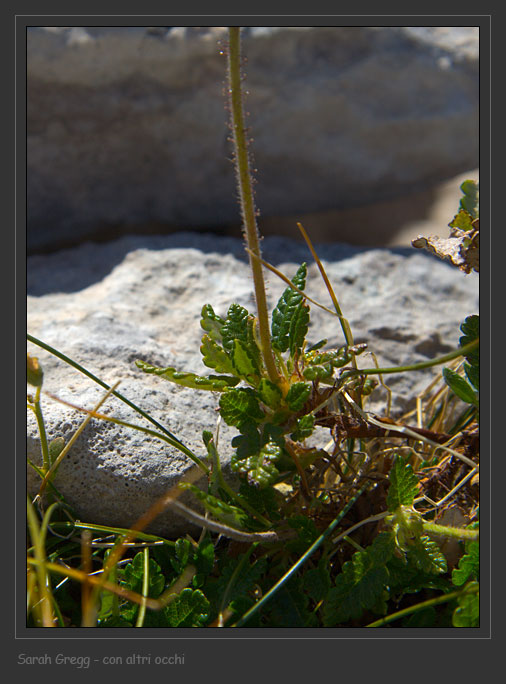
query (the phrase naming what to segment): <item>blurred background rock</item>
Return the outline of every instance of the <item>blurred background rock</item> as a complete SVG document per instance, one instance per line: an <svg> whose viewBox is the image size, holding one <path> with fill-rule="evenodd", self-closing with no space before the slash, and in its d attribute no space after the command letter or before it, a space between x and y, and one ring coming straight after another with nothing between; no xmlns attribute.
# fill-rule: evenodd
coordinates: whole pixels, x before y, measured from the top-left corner
<svg viewBox="0 0 506 684"><path fill-rule="evenodd" d="M407 245L419 233L445 234L460 199L459 183L466 178L477 179L479 144L479 28L473 27L255 27L244 29L248 123L251 128L260 227L265 234L298 236L295 221L302 221L315 241L347 242L358 245ZM49 252L90 240L103 241L129 234L168 233L185 229L236 235L240 223L224 94L226 27L34 27L28 29L27 70L28 136L27 140L28 254Z"/></svg>

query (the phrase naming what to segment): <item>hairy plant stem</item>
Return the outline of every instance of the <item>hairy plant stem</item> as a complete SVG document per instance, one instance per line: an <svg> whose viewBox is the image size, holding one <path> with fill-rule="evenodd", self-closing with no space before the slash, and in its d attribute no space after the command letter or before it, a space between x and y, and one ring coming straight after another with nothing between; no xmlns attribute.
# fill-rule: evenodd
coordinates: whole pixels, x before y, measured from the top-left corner
<svg viewBox="0 0 506 684"><path fill-rule="evenodd" d="M479 531L471 529L446 526L428 522L424 522L423 527L424 531L429 534L448 537L468 541L479 541Z"/></svg>
<svg viewBox="0 0 506 684"><path fill-rule="evenodd" d="M235 152L235 163L244 231L248 248L258 259L250 257L250 265L253 277L262 355L270 380L286 391L288 390L288 383L279 373L275 363L271 343L268 314L262 266L259 260L261 255L260 248L248 153L248 144L244 122L242 99L240 59L241 50L240 43L240 27L229 27L228 74L230 103L231 109L231 122Z"/></svg>

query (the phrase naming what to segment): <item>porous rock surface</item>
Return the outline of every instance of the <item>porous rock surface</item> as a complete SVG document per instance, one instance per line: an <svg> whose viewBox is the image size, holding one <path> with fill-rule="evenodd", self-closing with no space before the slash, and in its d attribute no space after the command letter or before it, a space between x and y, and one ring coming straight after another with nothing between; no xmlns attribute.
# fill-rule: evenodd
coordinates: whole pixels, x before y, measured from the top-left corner
<svg viewBox="0 0 506 684"><path fill-rule="evenodd" d="M202 430L216 430L218 397L210 393L182 388L136 369L135 359L205 374L211 371L202 364L199 349L202 332L199 323L202 305L209 302L222 317L234 301L254 312L249 269L240 240L207 234L181 233L165 237L125 237L108 245L87 244L47 256L35 256L28 259L28 331L77 361L110 385L121 379L118 390L161 422L200 457L205 458ZM478 309L478 276L466 276L445 263L412 249L363 249L337 244L320 245L318 249L357 342L367 342L383 367L416 362L448 352L458 344L460 322ZM60 465L55 483L84 521L124 526L131 524L192 465L187 457L165 443L134 430L93 419ZM44 371L44 388L72 404L91 409L105 391L78 372L31 343L27 350L39 359ZM307 293L325 305L331 305L324 284L304 245L275 237L263 240L263 256L291 277L302 260L309 262ZM394 414L412 407L415 394L426 387L434 371L384 376L393 393ZM85 416L45 396L42 404L50 440L62 435L67 442ZM312 343L327 336L329 348L345 343L336 318L313 306L309 339ZM167 535L178 534L189 527L183 519L168 510L153 523L152 530ZM116 398L109 398L102 411L136 424L150 425ZM28 417L28 457L40 463L40 448L35 420L30 411ZM222 423L218 443L226 473L231 453L230 440L235 431ZM285 286L277 277L267 274L269 305L272 309ZM382 414L385 406L385 390L376 389L368 409ZM28 478L31 494L37 491L36 478L29 467ZM372 365L371 357L361 356L363 366Z"/></svg>
<svg viewBox="0 0 506 684"><path fill-rule="evenodd" d="M224 90L226 64L217 42L227 40L225 27L32 27L27 34L28 122L27 155L29 250L53 247L105 231L140 224L159 224L182 227L199 226L215 229L238 220ZM387 200L423 189L478 166L479 29L475 27L249 27L243 31L243 48L247 61L246 101L256 172L258 202L265 217L337 210Z"/></svg>

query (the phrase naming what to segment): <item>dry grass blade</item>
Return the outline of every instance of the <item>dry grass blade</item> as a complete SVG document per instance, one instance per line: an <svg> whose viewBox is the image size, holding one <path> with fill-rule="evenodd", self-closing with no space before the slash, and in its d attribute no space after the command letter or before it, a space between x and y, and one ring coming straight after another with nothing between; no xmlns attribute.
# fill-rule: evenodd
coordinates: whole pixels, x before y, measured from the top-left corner
<svg viewBox="0 0 506 684"><path fill-rule="evenodd" d="M96 413L103 404L119 385L121 381L118 381L114 386L109 389L96 405L92 411L89 411L87 416L64 448L46 473L39 489L38 497L42 497L44 491L48 482L61 462L91 419L93 417L97 415ZM45 394L62 403L66 403L49 393Z"/></svg>
<svg viewBox="0 0 506 684"><path fill-rule="evenodd" d="M319 258L307 233L301 223L296 223L319 269L334 306L337 314L340 320L341 325L346 341L349 346L353 346L354 342L352 333L348 322L344 317L334 291L322 263ZM356 362L353 358L352 363L356 369Z"/></svg>

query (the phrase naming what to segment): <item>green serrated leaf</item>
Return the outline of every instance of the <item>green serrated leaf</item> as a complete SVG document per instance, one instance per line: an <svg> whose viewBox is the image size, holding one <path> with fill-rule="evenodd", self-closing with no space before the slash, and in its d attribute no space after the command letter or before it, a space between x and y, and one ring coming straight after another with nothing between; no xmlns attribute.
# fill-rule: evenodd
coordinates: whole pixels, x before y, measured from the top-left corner
<svg viewBox="0 0 506 684"><path fill-rule="evenodd" d="M247 327L247 346L249 354L253 357L255 364L259 369L263 368L263 362L261 352L259 347L257 343L257 335L255 334L257 326L257 322L256 318L250 315L248 318Z"/></svg>
<svg viewBox="0 0 506 684"><path fill-rule="evenodd" d="M459 343L461 347L479 338L480 332L479 319L479 315L472 315L467 317L460 327L463 334L459 339ZM464 358L473 366L479 366L479 347Z"/></svg>
<svg viewBox="0 0 506 684"><path fill-rule="evenodd" d="M382 533L376 537L372 545L363 551L356 552L349 561L344 564L342 571L336 578L335 586L330 589L324 606L323 617L324 625L330 627L345 623L352 619L358 619L365 610L370 610L382 605L384 591L388 583L389 575L386 563L393 554L394 546L391 535L387 533Z"/></svg>
<svg viewBox="0 0 506 684"><path fill-rule="evenodd" d="M195 389L222 392L238 384L240 378L222 375L199 376L190 372L178 372L174 367L161 368L155 367L143 361L137 360L136 365L144 372L157 375L162 378L179 385Z"/></svg>
<svg viewBox="0 0 506 684"><path fill-rule="evenodd" d="M479 571L480 567L479 558L479 542L471 542L466 545L466 552L459 561L458 567L452 570L452 583L456 586L463 586L469 579L478 580L479 578Z"/></svg>
<svg viewBox="0 0 506 684"><path fill-rule="evenodd" d="M470 231L474 228L472 224L473 217L468 211L464 209L460 209L458 213L455 216L453 220L449 223L449 227L457 228L463 231Z"/></svg>
<svg viewBox="0 0 506 684"><path fill-rule="evenodd" d="M225 324L225 320L216 314L210 304L207 304L202 308L200 325L208 334L211 339L216 343L221 344L222 340L221 328Z"/></svg>
<svg viewBox="0 0 506 684"><path fill-rule="evenodd" d="M234 437L231 442L232 447L237 451L232 457L232 459L240 460L254 454L259 452L264 443L256 424L252 422L245 422L240 426L241 434Z"/></svg>
<svg viewBox="0 0 506 684"><path fill-rule="evenodd" d="M309 414L304 416L297 420L296 424L296 428L292 434L291 433L291 438L295 441L302 441L307 438L311 435L314 429L314 424L315 420L313 415Z"/></svg>
<svg viewBox="0 0 506 684"><path fill-rule="evenodd" d="M176 541L174 548L175 554L177 560L179 571L182 571L187 565L190 559L190 554L192 550L190 540L181 538Z"/></svg>
<svg viewBox="0 0 506 684"><path fill-rule="evenodd" d="M460 188L464 195L460 201L460 206L471 214L473 218L479 218L479 183L472 180L466 180L461 184Z"/></svg>
<svg viewBox="0 0 506 684"><path fill-rule="evenodd" d="M464 345L478 338L480 330L479 325L479 315L475 314L467 317L461 325L460 328L462 332L466 338L465 340L460 339L460 344Z"/></svg>
<svg viewBox="0 0 506 684"><path fill-rule="evenodd" d="M282 498L275 488L271 487L262 489L249 483L245 480L241 482L238 496L246 501L247 504L261 514L266 514L272 520L277 520L281 518L280 509L280 499Z"/></svg>
<svg viewBox="0 0 506 684"><path fill-rule="evenodd" d="M325 351L318 354L308 354L308 361L312 364L318 365L323 364L329 364L336 368L342 367L351 361L354 355L362 353L364 345L358 345L354 347L341 347L340 349L336 350Z"/></svg>
<svg viewBox="0 0 506 684"><path fill-rule="evenodd" d="M249 312L243 307L234 303L229 308L227 314L227 318L221 329L224 349L231 355L234 345L234 340L238 339L245 343L248 341L248 322Z"/></svg>
<svg viewBox="0 0 506 684"><path fill-rule="evenodd" d="M392 556L389 560L387 564L389 572L389 593L397 601L404 595L410 593L417 593L425 588L434 589L446 592L452 590L452 586L448 580L442 576L423 572L413 564L408 563L406 553L402 557Z"/></svg>
<svg viewBox="0 0 506 684"><path fill-rule="evenodd" d="M221 416L228 425L237 427L241 429L242 424L262 421L265 417L259 405L258 395L251 388L237 388L222 394L219 403Z"/></svg>
<svg viewBox="0 0 506 684"><path fill-rule="evenodd" d="M442 373L443 378L446 384L449 386L453 393L466 403L479 407L479 401L477 393L469 383L460 375L454 371L448 368L443 368Z"/></svg>
<svg viewBox="0 0 506 684"><path fill-rule="evenodd" d="M305 302L301 302L301 304L295 308L290 322L289 335L289 343L290 355L293 357L300 353L305 341L306 335L308 331L310 318L309 307Z"/></svg>
<svg viewBox="0 0 506 684"><path fill-rule="evenodd" d="M201 490L196 486L190 483L182 482L178 485L181 489L191 491L196 498L198 498L207 511L215 518L219 521L225 524L238 529L245 529L245 524L249 517L243 510L235 506L229 504L208 493Z"/></svg>
<svg viewBox="0 0 506 684"><path fill-rule="evenodd" d="M279 472L275 464L279 460L282 455L282 449L277 443L269 442L258 453L241 460L237 460L232 457L231 464L233 470L247 475L248 482L262 488L266 487L274 483L279 475Z"/></svg>
<svg viewBox="0 0 506 684"><path fill-rule="evenodd" d="M479 380L480 378L479 367L470 365L464 362L464 369L466 376L476 390L479 390Z"/></svg>
<svg viewBox="0 0 506 684"><path fill-rule="evenodd" d="M240 339L234 339L231 355L231 360L235 374L249 382L253 383L258 380L258 378L260 371L256 360L247 347Z"/></svg>
<svg viewBox="0 0 506 684"><path fill-rule="evenodd" d="M164 610L164 614L167 620L169 627L200 627L204 625L209 615L210 603L200 589L193 590L186 587Z"/></svg>
<svg viewBox="0 0 506 684"><path fill-rule="evenodd" d="M458 597L458 606L455 610L452 617L452 623L454 627L479 627L479 591L466 593ZM469 585L470 588L478 587L478 582L471 582Z"/></svg>
<svg viewBox="0 0 506 684"><path fill-rule="evenodd" d="M123 568L123 582L130 590L138 593L142 592L144 576L144 556L143 552L139 552L134 557L132 561ZM151 598L157 598L161 593L165 585L165 579L158 564L151 557L148 564L149 584L148 596Z"/></svg>
<svg viewBox="0 0 506 684"><path fill-rule="evenodd" d="M303 371L303 375L307 380L314 381L324 381L329 380L332 376L334 371L333 366L329 363L322 365L311 365L306 367Z"/></svg>
<svg viewBox="0 0 506 684"><path fill-rule="evenodd" d="M447 563L445 558L435 541L431 540L428 536L421 536L411 545L407 549L406 554L408 562L412 564L417 568L426 573L439 574L447 571Z"/></svg>
<svg viewBox="0 0 506 684"><path fill-rule="evenodd" d="M285 400L289 408L294 412L300 411L309 397L311 390L311 385L307 383L298 382L293 384L292 384L286 395Z"/></svg>
<svg viewBox="0 0 506 684"><path fill-rule="evenodd" d="M299 293L288 287L283 293L272 313L272 345L274 349L282 352L287 351L289 347L294 349L302 347L303 337L301 341L300 336L303 332L305 324L304 321L307 313L302 313L302 308L308 308L304 303L304 297ZM307 265L303 262L291 282L302 291L304 289L307 272ZM307 327L304 333L304 337L307 331ZM292 340L291 334L294 336Z"/></svg>
<svg viewBox="0 0 506 684"><path fill-rule="evenodd" d="M203 362L206 366L214 369L220 373L226 373L232 375L238 375L235 371L234 366L229 356L221 346L213 340L210 336L206 334L202 338L202 343L200 349L203 358Z"/></svg>
<svg viewBox="0 0 506 684"><path fill-rule="evenodd" d="M258 386L257 390L259 398L265 405L274 410L279 408L282 398L282 394L279 387L266 378L262 378Z"/></svg>
<svg viewBox="0 0 506 684"><path fill-rule="evenodd" d="M390 485L387 497L387 506L389 511L395 511L401 506L412 506L414 499L418 492L418 479L414 473L411 465L398 456L390 471L389 476Z"/></svg>

